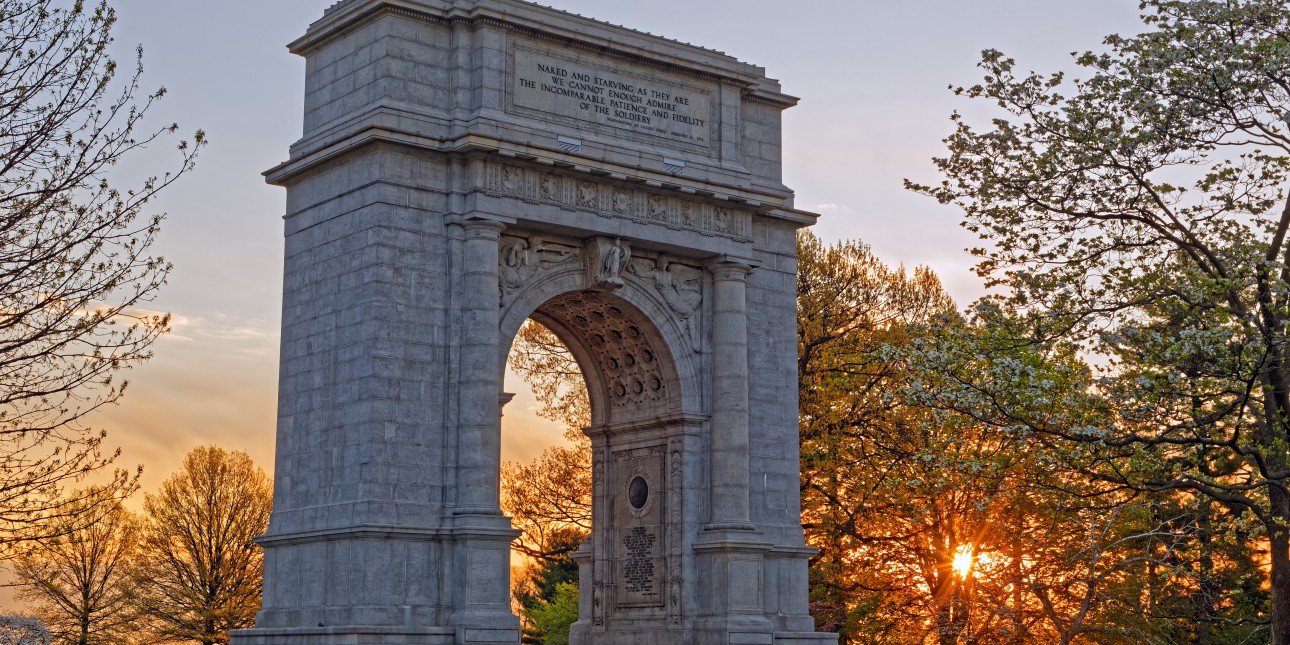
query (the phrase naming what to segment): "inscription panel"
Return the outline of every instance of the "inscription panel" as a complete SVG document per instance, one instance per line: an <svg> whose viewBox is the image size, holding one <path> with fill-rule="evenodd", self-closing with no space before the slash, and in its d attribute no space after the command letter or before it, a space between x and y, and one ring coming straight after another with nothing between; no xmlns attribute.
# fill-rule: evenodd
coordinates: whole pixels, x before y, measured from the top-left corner
<svg viewBox="0 0 1290 645"><path fill-rule="evenodd" d="M666 558L666 532L664 527L667 485L664 476L665 446L620 451L614 453L614 474L610 500L614 516L613 547L615 551L615 604L618 609L649 608L663 608L668 589L668 572Z"/></svg>
<svg viewBox="0 0 1290 645"><path fill-rule="evenodd" d="M637 139L664 140L684 149L710 153L717 133L717 100L715 90L677 79L622 68L606 61L577 56L566 52L548 52L531 45L512 44L508 62L507 107L509 112L562 122L580 129L611 129L614 135Z"/></svg>

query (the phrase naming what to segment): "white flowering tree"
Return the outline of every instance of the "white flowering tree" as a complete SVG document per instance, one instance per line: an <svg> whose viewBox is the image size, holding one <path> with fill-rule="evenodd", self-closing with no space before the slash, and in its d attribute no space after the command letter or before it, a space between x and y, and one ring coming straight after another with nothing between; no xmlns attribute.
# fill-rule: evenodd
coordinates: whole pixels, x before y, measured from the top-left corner
<svg viewBox="0 0 1290 645"><path fill-rule="evenodd" d="M1083 78L1017 72L1015 62L995 50L983 54L984 81L957 92L1001 108L997 119L981 130L956 115L947 156L936 161L946 181L912 188L964 209L967 227L985 239L978 271L1007 294L983 303L1022 320L1013 341L1041 344L1060 339L1077 347L1099 370L1091 387L1104 403L1100 421L1045 420L1016 393L1079 397L1089 392L1055 392L1033 364L996 364L994 375L960 372L967 407L992 406L1014 427L1098 446L1106 453L1094 471L1130 489L1204 497L1259 525L1270 565L1272 644L1290 644L1290 319L1290 6L1280 0L1144 0L1145 33L1131 37L1109 36L1103 52L1075 56Z"/></svg>
<svg viewBox="0 0 1290 645"><path fill-rule="evenodd" d="M0 645L49 645L51 641L50 633L39 620L24 616L5 615L0 617Z"/></svg>

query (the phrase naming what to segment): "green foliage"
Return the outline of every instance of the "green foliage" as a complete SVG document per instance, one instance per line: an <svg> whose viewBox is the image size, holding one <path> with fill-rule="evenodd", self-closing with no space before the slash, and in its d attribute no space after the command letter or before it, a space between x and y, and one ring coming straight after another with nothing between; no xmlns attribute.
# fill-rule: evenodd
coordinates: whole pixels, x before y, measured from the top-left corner
<svg viewBox="0 0 1290 645"><path fill-rule="evenodd" d="M1177 610L1179 621L1217 621L1205 639L1270 622L1273 643L1290 643L1290 430L1290 378L1285 355L1290 327L1290 194L1290 6L1274 0L1147 0L1142 3L1145 32L1131 37L1109 36L1102 51L1075 55L1084 78L1017 72L1015 61L994 50L983 52L983 82L956 92L997 106L1001 113L980 130L956 114L947 157L935 160L946 179L940 185L911 187L964 210L966 227L982 236L977 271L999 290L977 306L978 322L993 331L989 347L1033 347L1042 364L1016 357L973 364L970 356L934 358L931 363L946 368L946 407L977 417L1017 436L1036 435L1082 477L1172 506L1199 536L1243 535L1265 548L1265 555L1222 549L1234 562L1215 565L1194 581L1186 608L1159 606L1161 616ZM1255 573L1261 556L1270 563L1270 605L1264 614L1258 593L1235 599L1230 592ZM1178 558L1179 563L1204 561L1204 550Z"/></svg>
<svg viewBox="0 0 1290 645"><path fill-rule="evenodd" d="M552 597L535 605L527 614L541 640L546 645L568 645L570 627L578 618L579 591L577 582L561 582L554 587Z"/></svg>
<svg viewBox="0 0 1290 645"><path fill-rule="evenodd" d="M587 537L587 531L566 526L548 532L545 546L548 551L527 567L514 586L513 593L524 622L525 642L539 643L568 642L551 640L553 634L559 634L561 624L566 640L569 626L577 619L577 588L579 577L578 566L571 555ZM561 594L570 585L573 590L572 616L565 623L561 623Z"/></svg>

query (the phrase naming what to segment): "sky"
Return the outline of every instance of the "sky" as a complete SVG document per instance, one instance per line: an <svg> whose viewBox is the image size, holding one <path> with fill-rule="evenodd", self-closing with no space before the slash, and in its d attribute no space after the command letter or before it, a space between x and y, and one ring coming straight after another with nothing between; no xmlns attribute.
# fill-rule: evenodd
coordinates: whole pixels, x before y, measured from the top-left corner
<svg viewBox="0 0 1290 645"><path fill-rule="evenodd" d="M169 92L153 113L157 125L175 121L186 135L201 127L210 140L194 172L162 195L155 206L168 214L156 251L175 264L169 282L149 308L173 313L174 332L156 343L154 360L128 374L131 384L124 401L91 421L109 430L109 443L122 448L121 466L145 465L143 491L151 491L178 468L185 452L206 442L247 452L267 471L272 467L280 309L284 189L265 185L260 173L286 159L288 146L301 135L304 63L285 49L332 0L118 0L117 57L128 62L136 45L144 47L144 89L165 86ZM815 232L826 240L861 239L890 264L931 266L963 306L981 293L965 249L975 242L958 224L959 212L902 189L902 180L937 181L930 159L943 151L953 109L976 116L978 108L952 96L948 85L975 83L980 50L994 47L1017 58L1020 68L1048 71L1070 66L1070 52L1098 47L1105 34L1137 31L1137 0L908 0L900 1L816 0L798 5L777 0L653 0L646 2L551 0L557 8L716 49L763 67L802 103L784 115L785 182L797 191L796 207L823 214ZM560 438L560 429L536 419L534 399L511 377L507 388L521 394L507 409L504 459L527 460ZM121 167L122 174L167 170L178 160L173 148L157 146Z"/></svg>

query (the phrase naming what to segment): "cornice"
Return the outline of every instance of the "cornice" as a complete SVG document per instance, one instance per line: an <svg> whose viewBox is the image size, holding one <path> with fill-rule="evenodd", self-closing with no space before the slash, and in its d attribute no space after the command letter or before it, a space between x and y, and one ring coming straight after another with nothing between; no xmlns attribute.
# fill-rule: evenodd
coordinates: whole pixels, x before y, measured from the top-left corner
<svg viewBox="0 0 1290 645"><path fill-rule="evenodd" d="M559 10L523 0L345 0L328 9L323 18L312 24L306 34L289 45L289 51L302 55L383 15L395 14L447 25L463 23L494 26L590 51L697 77L722 80L743 86L745 94L772 104L789 107L797 102L796 98L782 93L778 81L766 77L763 68L743 62L725 53Z"/></svg>
<svg viewBox="0 0 1290 645"><path fill-rule="evenodd" d="M360 128L263 172L268 184L286 186L295 177L338 160L361 149L374 145L385 144L454 156L474 157L485 156L504 162L509 160L530 163L584 174L589 177L641 185L646 188L675 190L694 196L754 210L775 217L780 208L774 206L791 195L756 192L747 187L714 182L699 181L679 176L620 166L611 162L598 162L532 146L521 146L488 136L469 134L456 139L444 140L407 133L376 125Z"/></svg>

